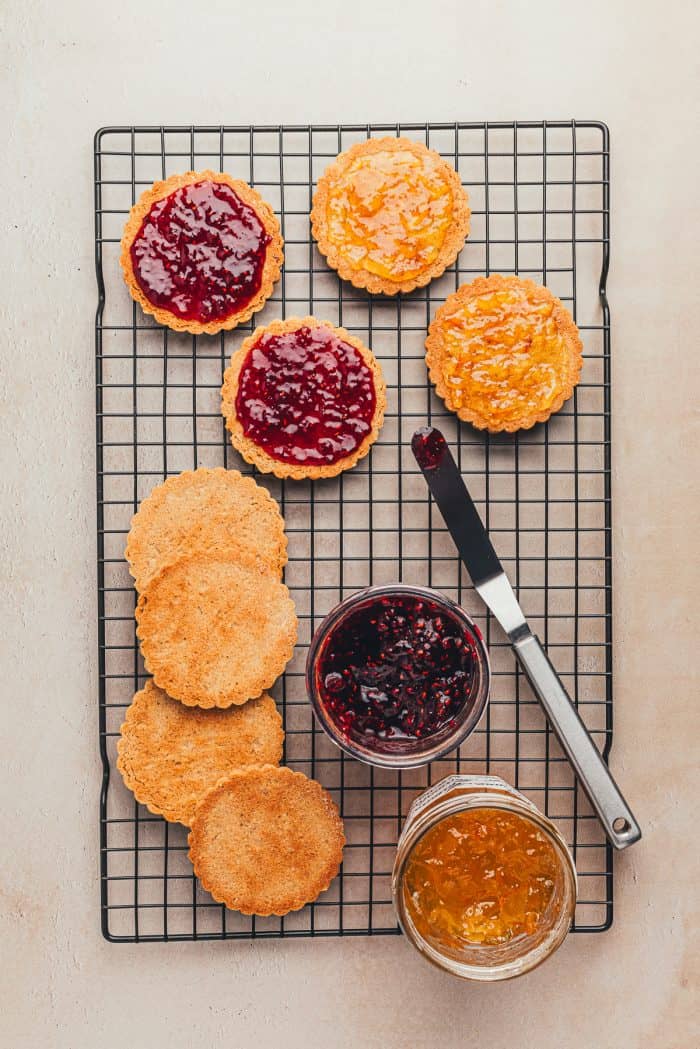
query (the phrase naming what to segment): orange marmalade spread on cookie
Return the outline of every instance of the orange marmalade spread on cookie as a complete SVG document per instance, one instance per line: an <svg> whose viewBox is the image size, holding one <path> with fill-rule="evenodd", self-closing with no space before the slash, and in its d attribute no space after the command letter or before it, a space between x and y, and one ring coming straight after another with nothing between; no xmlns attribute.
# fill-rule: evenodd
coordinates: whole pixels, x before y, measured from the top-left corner
<svg viewBox="0 0 700 1049"><path fill-rule="evenodd" d="M441 160L428 153L417 155L408 150L359 154L348 166L330 188L327 207L328 239L352 266L397 282L415 277L435 261L442 247L453 213L452 191L441 168Z"/></svg>
<svg viewBox="0 0 700 1049"><path fill-rule="evenodd" d="M446 402L453 411L465 407L505 428L525 415L548 411L569 381L570 354L565 337L559 330L554 313L554 301L536 299L527 288L520 286L506 288L457 302L454 309L441 315L440 326L443 353L442 370L447 388Z"/></svg>
<svg viewBox="0 0 700 1049"><path fill-rule="evenodd" d="M548 911L561 875L561 865L553 847L533 822L518 815L498 809L480 808L448 815L427 831L414 847L406 864L403 889L406 910L419 935L449 952L457 953L467 945L504 945L518 937L533 936L548 920Z"/></svg>

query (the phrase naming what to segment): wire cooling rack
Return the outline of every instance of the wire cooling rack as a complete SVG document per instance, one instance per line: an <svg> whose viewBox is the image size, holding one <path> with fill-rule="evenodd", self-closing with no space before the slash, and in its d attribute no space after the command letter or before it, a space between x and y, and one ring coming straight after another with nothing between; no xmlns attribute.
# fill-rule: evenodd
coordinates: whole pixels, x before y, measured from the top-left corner
<svg viewBox="0 0 700 1049"><path fill-rule="evenodd" d="M607 128L596 121L261 127L111 127L98 131L95 142L95 211L97 283L96 355L100 736L104 775L100 806L102 928L109 940L126 941L397 933L390 897L390 875L397 838L410 802L425 786L455 771L496 774L516 785L558 824L575 855L580 887L575 931L601 931L612 921L612 852L497 624L492 623L471 587L410 452L410 435L428 420L438 423L450 442L532 626L540 636L598 745L607 754L612 739L609 314L605 293L609 243L609 153ZM348 842L341 874L317 903L283 918L247 918L216 903L197 883L188 860L185 827L166 823L135 802L115 768L116 742L126 706L146 678L133 631L135 597L123 554L130 518L149 491L166 477L197 466L247 467L229 445L218 406L222 371L252 324L218 336L191 337L159 327L133 303L119 274L119 240L130 206L153 181L187 169L223 170L255 186L279 215L286 244L282 280L255 323L306 313L343 325L375 350L389 383L385 426L370 455L351 471L329 482L285 482L257 477L281 503L290 542L286 580L297 606L301 631L296 654L274 692L286 720L286 763L320 780L341 806ZM303 667L312 629L339 600L365 585L398 580L434 586L460 602L481 625L490 648L494 675L488 715L460 751L426 769L399 773L366 767L341 754L315 725L304 688ZM424 289L396 298L372 297L336 279L311 241L308 217L316 179L337 153L370 136L399 134L424 142L453 163L470 195L473 228L455 266ZM549 423L513 436L490 436L458 422L431 392L422 353L427 326L438 305L461 283L491 272L518 273L545 284L570 307L582 333L586 361L576 394Z"/></svg>

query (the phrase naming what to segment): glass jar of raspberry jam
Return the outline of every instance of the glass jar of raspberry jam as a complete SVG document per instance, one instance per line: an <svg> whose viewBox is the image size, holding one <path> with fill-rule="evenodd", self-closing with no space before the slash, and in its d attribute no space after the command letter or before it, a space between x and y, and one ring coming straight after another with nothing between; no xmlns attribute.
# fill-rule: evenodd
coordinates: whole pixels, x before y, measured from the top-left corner
<svg viewBox="0 0 700 1049"><path fill-rule="evenodd" d="M401 584L368 587L334 607L316 631L309 650L306 671L308 693L320 724L339 747L355 758L372 765L391 768L409 768L424 765L459 746L475 728L486 706L490 682L488 654L478 627L458 605L433 589Z"/></svg>
<svg viewBox="0 0 700 1049"><path fill-rule="evenodd" d="M562 943L574 917L577 889L576 869L570 853L556 826L516 789L497 777L452 775L429 788L411 805L399 840L392 878L392 894L400 925L413 946L437 967L463 978L480 981L499 981L528 972L549 957Z"/></svg>

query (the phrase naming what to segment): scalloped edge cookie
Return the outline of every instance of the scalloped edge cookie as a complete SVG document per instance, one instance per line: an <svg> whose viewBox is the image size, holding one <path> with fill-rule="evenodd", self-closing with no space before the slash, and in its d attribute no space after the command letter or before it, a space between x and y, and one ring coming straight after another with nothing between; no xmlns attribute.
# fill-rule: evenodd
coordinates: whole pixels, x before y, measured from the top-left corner
<svg viewBox="0 0 700 1049"><path fill-rule="evenodd" d="M381 367L375 355L357 338L341 327L337 327L326 321L309 316L303 318L292 317L283 321L276 320L267 325L256 328L232 356L230 364L224 374L221 409L233 445L246 461L254 465L263 473L273 473L277 478L308 479L331 478L353 467L366 455L378 436L383 423L386 406L386 385ZM353 453L331 464L320 466L304 466L287 463L275 459L246 436L236 413L236 400L240 373L247 356L258 340L266 334L277 335L295 331L303 327L329 329L340 339L356 349L372 373L376 400L371 430Z"/></svg>
<svg viewBox="0 0 700 1049"><path fill-rule="evenodd" d="M245 562L245 551L241 550L225 558L215 554L189 554L163 567L150 581L140 595L135 612L144 664L158 686L170 696L189 706L224 708L244 703L270 688L292 657L297 638L298 624L295 607L287 587L267 570Z"/></svg>
<svg viewBox="0 0 700 1049"><path fill-rule="evenodd" d="M340 869L345 838L343 824L337 808L330 795L318 782L286 767L266 766L249 766L224 779L205 796L197 807L188 840L190 859L202 886L217 901L246 915L281 916L313 901L328 888ZM208 829L221 798L229 800L229 813L225 811L210 840ZM276 867L284 891L271 892L271 880ZM265 848L260 846L266 833L270 836Z"/></svg>
<svg viewBox="0 0 700 1049"><path fill-rule="evenodd" d="M249 185L224 173L217 173L207 169L199 172L192 171L171 176L163 181L157 181L145 191L132 207L122 236L120 262L125 281L134 300L140 304L145 313L152 315L157 322L173 330L193 334L216 334L221 331L230 330L250 319L254 313L261 309L271 294L275 283L280 278L283 259L283 241L279 223L270 205ZM130 248L152 206L178 189L205 180L227 184L240 199L254 209L271 241L267 246L260 288L255 297L239 311L235 311L223 318L204 323L179 317L169 310L153 304L139 285L133 269Z"/></svg>
<svg viewBox="0 0 700 1049"><path fill-rule="evenodd" d="M416 141L401 137L370 138L354 145L340 154L325 170L319 179L312 203L311 220L312 234L328 264L343 279L348 281L354 286L375 293L390 295L409 292L428 283L439 276L454 262L462 248L469 233L471 214L468 195L457 172L439 153ZM424 271L414 277L399 281L393 281L352 265L329 240L327 234L327 210L331 187L357 156L383 152L397 152L406 150L418 156L428 155L440 162L444 176L452 191L453 207L452 220L446 231L444 240L437 257Z"/></svg>
<svg viewBox="0 0 700 1049"><path fill-rule="evenodd" d="M124 554L137 590L141 591L161 567L189 552L222 552L219 544L225 540L222 516L225 508L231 534L227 546L243 546L281 578L287 559L287 539L279 506L267 490L237 470L200 467L170 477L151 491L132 518ZM221 535L211 533L212 521L217 521ZM194 504L187 506L187 493L192 493Z"/></svg>
<svg viewBox="0 0 700 1049"><path fill-rule="evenodd" d="M170 697L150 679L135 696L126 711L117 746L117 766L127 787L150 812L162 816L168 821L191 825L197 803L223 778L238 768L262 763L276 765L282 758L284 735L281 717L274 701L267 693L240 706L207 710L187 706ZM204 768L203 758L208 759Z"/></svg>
<svg viewBox="0 0 700 1049"><path fill-rule="evenodd" d="M578 382L583 364L583 346L578 329L569 311L549 289L529 279L510 275L493 274L487 277L480 277L462 286L448 297L436 312L430 324L426 343L426 364L436 393L444 402L447 408L462 420L470 423L476 428L495 433L516 431L533 427L537 423L547 421L571 397ZM549 301L554 304L553 317L569 351L569 375L552 405L546 410L526 413L505 425L494 422L492 418L470 409L464 405L455 409L451 403L449 388L444 379L442 364L444 355L441 328L442 316L453 311L456 303L462 303L483 294L524 287L539 302Z"/></svg>

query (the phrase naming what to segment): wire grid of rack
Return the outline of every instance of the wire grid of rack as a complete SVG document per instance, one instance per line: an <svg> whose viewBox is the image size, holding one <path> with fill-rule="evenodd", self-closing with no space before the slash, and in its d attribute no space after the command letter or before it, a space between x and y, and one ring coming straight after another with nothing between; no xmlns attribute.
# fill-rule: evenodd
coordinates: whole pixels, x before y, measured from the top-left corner
<svg viewBox="0 0 700 1049"><path fill-rule="evenodd" d="M95 210L97 282L96 357L100 730L104 777L100 806L102 927L107 939L125 941L396 933L390 897L390 875L397 838L410 802L423 787L455 771L497 774L516 785L557 823L574 852L580 884L575 931L602 931L612 922L612 852L505 640L476 597L410 453L410 436L427 419L443 428L525 610L603 753L609 753L612 724L611 634L610 375L609 313L605 293L609 246L609 148L607 128L596 121L261 127L117 127L101 129L95 138ZM383 430L369 457L341 478L313 483L258 478L281 503L290 542L286 580L297 606L301 630L295 655L275 691L287 728L284 762L323 782L342 808L348 842L341 874L316 904L282 918L244 917L214 902L196 883L187 855L186 828L165 822L136 803L115 769L116 741L126 706L146 678L134 633L135 596L122 554L131 516L154 485L186 468L224 465L250 471L228 443L218 405L222 371L252 324L215 337L181 335L158 326L132 302L119 273L119 240L130 206L153 181L184 170L223 170L255 186L277 211L286 242L282 280L255 322L308 313L341 324L374 348L388 380L388 409ZM433 586L459 601L482 626L494 671L490 706L477 732L455 753L428 768L401 773L371 769L341 754L314 723L303 680L304 658L313 629L336 602L365 585L400 580ZM471 197L472 231L455 265L426 288L395 298L372 297L336 279L311 239L308 217L316 179L338 152L367 137L399 134L422 141L453 163ZM545 284L571 308L584 340L585 364L576 394L549 423L515 435L487 435L457 422L429 388L423 356L425 330L438 305L461 283L491 272L518 273Z"/></svg>

